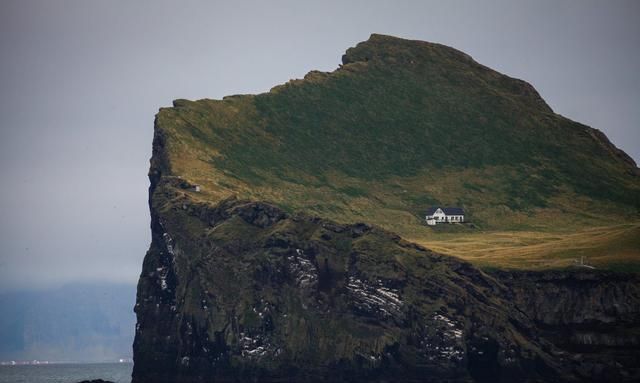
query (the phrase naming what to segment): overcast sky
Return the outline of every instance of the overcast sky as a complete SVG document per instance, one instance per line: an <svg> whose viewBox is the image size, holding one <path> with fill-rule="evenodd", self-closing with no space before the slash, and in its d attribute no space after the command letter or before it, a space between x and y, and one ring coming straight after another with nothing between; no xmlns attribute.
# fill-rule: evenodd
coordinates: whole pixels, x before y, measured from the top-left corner
<svg viewBox="0 0 640 383"><path fill-rule="evenodd" d="M0 291L25 287L43 287L81 280L136 282L150 238L146 175L150 156L154 113L177 98L219 98L229 94L262 92L314 69L329 71L336 68L344 51L375 32L447 44L468 53L481 63L533 84L556 112L604 131L614 143L639 161L640 157L640 1L632 1L397 1L122 1L56 1L0 0L0 174L2 181L0 204Z"/></svg>

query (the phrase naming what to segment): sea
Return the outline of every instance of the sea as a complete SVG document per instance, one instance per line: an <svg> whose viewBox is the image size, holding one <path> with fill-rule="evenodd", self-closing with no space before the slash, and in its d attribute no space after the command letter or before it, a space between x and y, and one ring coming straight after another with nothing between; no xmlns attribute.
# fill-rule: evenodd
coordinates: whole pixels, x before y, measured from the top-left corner
<svg viewBox="0 0 640 383"><path fill-rule="evenodd" d="M130 383L133 363L105 363L83 364L59 364L22 365L0 365L0 383L77 383L84 380L101 379L118 383Z"/></svg>

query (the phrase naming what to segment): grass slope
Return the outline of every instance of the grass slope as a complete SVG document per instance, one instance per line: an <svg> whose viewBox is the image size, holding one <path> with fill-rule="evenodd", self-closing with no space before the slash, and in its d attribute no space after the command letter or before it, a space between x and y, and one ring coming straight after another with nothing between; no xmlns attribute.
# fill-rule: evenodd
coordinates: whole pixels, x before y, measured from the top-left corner
<svg viewBox="0 0 640 383"><path fill-rule="evenodd" d="M264 94L232 96L222 100L174 101L174 108L163 108L156 118L156 132L165 138L168 165L173 175L202 186L202 193L193 193L196 199L215 202L232 195L275 203L289 211L301 210L340 222L364 221L381 226L406 238L485 265L529 268L566 265L582 248L572 235L585 235L602 266L640 262L638 241L621 241L623 247L608 258L605 250L616 245L621 220L637 232L640 203L640 179L635 163L607 140L603 133L553 113L530 84L503 75L481 65L463 53L441 45L372 34L370 39L348 50L339 69L331 73L311 72L301 80L293 80ZM475 227L427 228L422 223L422 210L433 204L464 206ZM590 230L607 231L600 242L590 237Z"/></svg>

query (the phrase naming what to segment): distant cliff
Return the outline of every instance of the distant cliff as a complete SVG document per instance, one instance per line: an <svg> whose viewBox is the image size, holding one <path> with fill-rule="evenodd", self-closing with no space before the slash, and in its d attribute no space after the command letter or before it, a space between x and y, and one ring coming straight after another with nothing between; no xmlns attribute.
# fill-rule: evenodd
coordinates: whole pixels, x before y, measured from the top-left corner
<svg viewBox="0 0 640 383"><path fill-rule="evenodd" d="M639 379L640 276L576 269L539 272L482 271L467 262L431 251L404 239L424 229L413 214L428 203L456 203L477 208L474 221L503 228L516 216L529 215L532 222L545 222L561 214L582 220L596 219L580 212L585 206L608 206L606 219L637 219L640 191L636 165L595 130L555 115L530 85L483 67L461 52L440 45L376 35L346 52L342 67L333 73L314 72L258 96L232 96L223 100L177 101L156 116L149 194L152 240L138 285L133 383L229 381L429 381L441 382L598 381L633 381ZM503 211L501 223L490 217Z"/></svg>
<svg viewBox="0 0 640 383"><path fill-rule="evenodd" d="M136 319L131 307L135 304L135 285L107 284L93 284L81 283L43 291L6 292L0 295L0 360L35 360L95 362L116 361L121 358L130 358Z"/></svg>

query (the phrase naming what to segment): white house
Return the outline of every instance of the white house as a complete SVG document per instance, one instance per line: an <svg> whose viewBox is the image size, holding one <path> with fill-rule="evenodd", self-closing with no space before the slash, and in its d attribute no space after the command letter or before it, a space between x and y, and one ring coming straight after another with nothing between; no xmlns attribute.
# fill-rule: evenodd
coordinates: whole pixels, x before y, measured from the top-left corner
<svg viewBox="0 0 640 383"><path fill-rule="evenodd" d="M425 217L427 224L433 226L439 223L460 223L464 222L465 214L463 208L453 207L439 207L435 206L437 207L432 207L427 210Z"/></svg>

